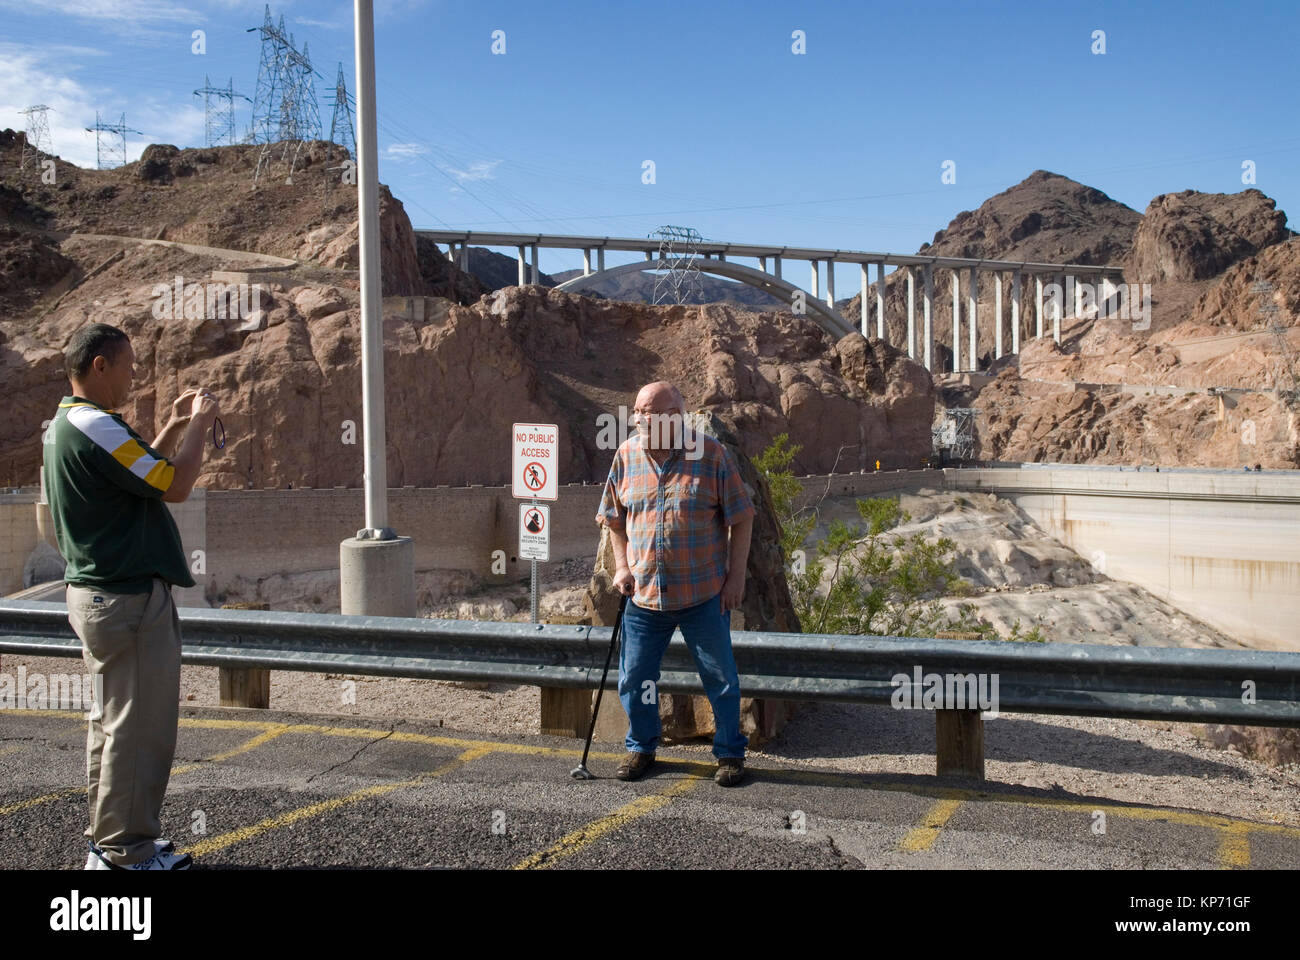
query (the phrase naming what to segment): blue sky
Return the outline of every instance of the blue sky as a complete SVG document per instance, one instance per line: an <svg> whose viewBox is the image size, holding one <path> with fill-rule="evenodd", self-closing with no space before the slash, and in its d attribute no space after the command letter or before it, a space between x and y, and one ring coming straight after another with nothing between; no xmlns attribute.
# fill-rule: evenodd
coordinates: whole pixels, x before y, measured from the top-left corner
<svg viewBox="0 0 1300 960"><path fill-rule="evenodd" d="M1238 8L1213 3L935 3L781 2L453 2L449 0L377 0L380 173L418 226L641 237L665 222L691 226L713 239L911 253L952 218L1042 167L1089 184L1141 212L1156 194L1185 190L1242 191L1242 161L1255 163L1256 186L1277 201L1295 229L1300 211L1300 3L1269 0ZM49 103L54 152L83 166L94 164L94 137L83 130L98 110L146 133L127 141L131 160L149 142L203 145L203 77L253 96L257 70L262 1L0 0L0 126L24 127L20 108ZM328 131L332 82L340 59L353 89L351 2L287 0L271 5L329 81L317 81L322 123ZM573 254L542 251L543 270L580 266ZM206 53L192 53L192 31L204 30ZM505 31L505 54L492 54L494 30ZM941 182L944 161L955 163L956 183ZM791 52L796 29L806 36L806 54ZM1105 31L1105 54L1092 53L1095 30ZM645 160L655 163L655 184L641 182ZM836 281L847 292L855 280L847 266ZM241 102L240 133L250 121L249 104Z"/></svg>

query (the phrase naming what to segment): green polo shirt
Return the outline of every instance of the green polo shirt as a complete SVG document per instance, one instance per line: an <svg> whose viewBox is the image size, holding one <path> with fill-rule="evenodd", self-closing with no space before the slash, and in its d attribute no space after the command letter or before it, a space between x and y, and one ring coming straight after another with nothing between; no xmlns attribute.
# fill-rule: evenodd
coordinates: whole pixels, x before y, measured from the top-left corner
<svg viewBox="0 0 1300 960"><path fill-rule="evenodd" d="M75 395L62 399L57 414L43 438L43 481L61 555L66 559L65 582L117 593L149 593L155 576L180 587L195 586L176 524L162 497L174 480L175 466L141 439L118 414Z"/></svg>

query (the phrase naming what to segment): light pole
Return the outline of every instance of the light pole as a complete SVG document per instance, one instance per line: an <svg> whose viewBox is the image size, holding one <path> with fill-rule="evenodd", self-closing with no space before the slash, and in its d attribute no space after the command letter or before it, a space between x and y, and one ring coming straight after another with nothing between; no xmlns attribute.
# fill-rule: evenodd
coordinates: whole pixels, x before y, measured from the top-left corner
<svg viewBox="0 0 1300 960"><path fill-rule="evenodd" d="M413 576L413 540L398 536L387 524L387 494L382 291L380 272L375 78L373 24L373 0L354 0L357 107L357 172L361 308L365 528L340 543L340 589L341 613L414 617L416 613Z"/></svg>

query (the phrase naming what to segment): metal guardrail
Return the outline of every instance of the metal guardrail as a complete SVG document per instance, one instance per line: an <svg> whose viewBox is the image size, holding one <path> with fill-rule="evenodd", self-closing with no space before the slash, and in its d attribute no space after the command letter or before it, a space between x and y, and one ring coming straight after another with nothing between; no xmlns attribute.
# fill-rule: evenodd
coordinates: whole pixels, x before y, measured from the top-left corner
<svg viewBox="0 0 1300 960"><path fill-rule="evenodd" d="M1274 726L1300 726L1300 653L824 635L734 631L733 645L745 696L887 704L901 688L892 681L902 674L917 704L921 696L916 677L976 674L998 678L996 710L1002 711ZM522 684L595 689L611 635L608 627L571 626L181 608L184 664ZM79 657L82 651L61 602L10 601L0 604L0 653ZM704 693L685 643L675 641L665 655L659 690L668 693Z"/></svg>

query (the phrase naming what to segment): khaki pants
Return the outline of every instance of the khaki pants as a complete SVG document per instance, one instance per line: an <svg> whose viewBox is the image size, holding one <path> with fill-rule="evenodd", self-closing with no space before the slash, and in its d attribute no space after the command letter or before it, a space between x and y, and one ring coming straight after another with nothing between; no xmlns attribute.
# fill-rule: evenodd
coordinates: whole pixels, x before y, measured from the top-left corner
<svg viewBox="0 0 1300 960"><path fill-rule="evenodd" d="M89 674L102 677L102 702L96 700L89 718L87 742L87 776L90 824L86 834L114 865L126 866L154 856L154 840L161 835L160 813L174 754L177 734L181 648L179 620L168 582L154 577L150 593L122 594L68 584L67 605L70 623L83 643L83 659Z"/></svg>

